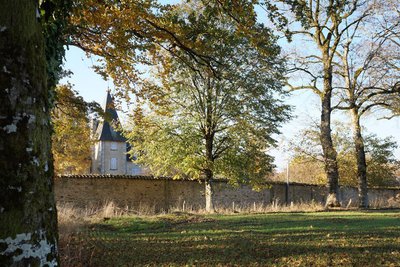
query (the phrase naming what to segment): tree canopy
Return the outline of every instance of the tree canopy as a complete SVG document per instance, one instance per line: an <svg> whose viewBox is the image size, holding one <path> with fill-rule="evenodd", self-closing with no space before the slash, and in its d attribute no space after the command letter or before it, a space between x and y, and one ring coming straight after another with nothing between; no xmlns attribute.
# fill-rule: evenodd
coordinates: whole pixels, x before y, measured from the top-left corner
<svg viewBox="0 0 400 267"><path fill-rule="evenodd" d="M312 127L311 128L302 130L294 139L290 147L294 153L290 165L290 180L305 183L323 184L325 181L323 173L323 161L322 152L318 137L318 130ZM397 173L400 169L400 164L394 155L394 150L398 147L392 138L380 138L373 134L365 134L365 145L367 169L368 186L393 186L398 184L396 179ZM338 163L340 175L340 182L342 185L357 186L358 182L357 175L357 162L354 156L355 152L355 145L352 138L351 125L335 123L335 129L333 132L333 140L338 152Z"/></svg>
<svg viewBox="0 0 400 267"><path fill-rule="evenodd" d="M70 84L56 86L56 99L52 113L52 122L54 131L52 138L52 151L54 158L54 168L55 174L77 174L88 173L90 166L91 147L92 143L88 116L90 111L99 111L100 107L97 103L86 103L72 88Z"/></svg>
<svg viewBox="0 0 400 267"><path fill-rule="evenodd" d="M157 56L159 64L154 71L155 78L151 83L152 89L143 99L143 107L136 109L137 113L133 120L133 132L127 135L133 146L132 154L137 155L138 162L147 165L155 175L172 175L179 177L203 178L210 181L216 176L228 179L232 182L261 182L273 167L273 159L265 152L275 142L271 135L279 132L278 128L281 123L289 118L289 108L279 99L283 92L283 60L280 56L280 50L273 35L267 28L259 24L259 28L263 33L257 49L252 46L251 41L246 35L235 32L233 23L229 17L220 16L213 5L203 5L201 1L193 1L189 4L183 4L169 13L191 37L191 41L200 53L207 53L214 61L211 68L198 63L191 55L177 50L173 56L163 50L158 51Z"/></svg>

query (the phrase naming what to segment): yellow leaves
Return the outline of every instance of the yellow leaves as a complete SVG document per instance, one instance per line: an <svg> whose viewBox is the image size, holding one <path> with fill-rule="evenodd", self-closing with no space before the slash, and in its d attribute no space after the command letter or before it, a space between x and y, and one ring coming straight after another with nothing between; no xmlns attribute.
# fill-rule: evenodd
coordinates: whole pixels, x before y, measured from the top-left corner
<svg viewBox="0 0 400 267"><path fill-rule="evenodd" d="M56 174L87 173L90 165L90 148L91 144L90 137L90 132L85 106L81 106L82 101L72 90L69 86L60 86L56 88L57 98L56 106L52 112L52 121L54 132L52 138L52 151L54 158L54 166Z"/></svg>

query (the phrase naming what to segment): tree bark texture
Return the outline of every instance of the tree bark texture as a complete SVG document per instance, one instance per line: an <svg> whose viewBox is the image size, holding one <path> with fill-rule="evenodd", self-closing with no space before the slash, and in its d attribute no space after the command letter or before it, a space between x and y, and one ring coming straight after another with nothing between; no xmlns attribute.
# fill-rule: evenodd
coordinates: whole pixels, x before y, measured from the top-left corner
<svg viewBox="0 0 400 267"><path fill-rule="evenodd" d="M211 168L214 160L213 159L213 152L212 154L213 146L213 136L211 135L206 135L206 157L209 165L207 169L203 172L205 172L205 187L206 207L206 211L211 213L215 212L214 198L213 193L214 195L213 181L214 177L213 176L213 172Z"/></svg>
<svg viewBox="0 0 400 267"><path fill-rule="evenodd" d="M324 160L325 166L325 171L327 176L327 180L328 194L326 202L326 207L340 207L339 188L339 176L337 160L337 153L333 145L331 134L331 115L332 109L331 105L332 89L332 70L330 66L324 68L324 91L321 97L322 110L321 111L320 139L323 151Z"/></svg>
<svg viewBox="0 0 400 267"><path fill-rule="evenodd" d="M360 122L360 117L357 109L354 108L351 110L352 116L353 131L354 137L355 149L357 164L358 191L359 199L359 208L368 208L369 204L368 195L367 172L367 167L365 151L364 142L362 135L362 132Z"/></svg>
<svg viewBox="0 0 400 267"><path fill-rule="evenodd" d="M214 137L215 133L214 130L213 117L214 113L213 104L213 91L211 87L210 79L209 77L207 88L206 100L205 121L205 129L204 133L206 160L206 167L204 171L205 177L205 187L206 207L206 211L210 213L215 213L214 196L213 197L214 192L213 183L214 175L213 171L214 157L213 151L214 147Z"/></svg>
<svg viewBox="0 0 400 267"><path fill-rule="evenodd" d="M0 266L58 266L57 237L57 216L53 190L53 164L51 154L50 93L47 85L46 60L44 49L44 39L38 19L38 1L32 0L0 0L0 146Z"/></svg>
<svg viewBox="0 0 400 267"><path fill-rule="evenodd" d="M211 179L207 179L206 177L205 184L205 188L206 206L206 211L210 213L214 213L215 211L214 198L213 194L214 196L213 180Z"/></svg>
<svg viewBox="0 0 400 267"><path fill-rule="evenodd" d="M367 173L367 167L365 151L364 142L362 135L362 129L360 123L361 117L359 107L356 102L356 92L355 88L357 85L357 79L351 81L349 73L350 73L349 58L348 59L349 47L350 44L346 44L343 57L343 64L345 76L347 90L347 94L350 101L351 105L350 113L352 118L353 138L355 146L355 154L357 165L358 190L359 200L359 208L368 208L369 204L368 196Z"/></svg>

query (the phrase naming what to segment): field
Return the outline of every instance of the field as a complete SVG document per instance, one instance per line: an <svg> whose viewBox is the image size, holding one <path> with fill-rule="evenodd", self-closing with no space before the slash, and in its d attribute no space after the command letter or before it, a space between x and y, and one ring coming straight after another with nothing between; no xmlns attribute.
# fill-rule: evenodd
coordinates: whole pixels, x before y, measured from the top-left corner
<svg viewBox="0 0 400 267"><path fill-rule="evenodd" d="M223 266L400 266L400 211L352 211L249 214L215 215L205 215L181 213L153 216L125 216L98 219L80 226L79 234L73 231L66 233L61 232L61 254L64 266Z"/></svg>

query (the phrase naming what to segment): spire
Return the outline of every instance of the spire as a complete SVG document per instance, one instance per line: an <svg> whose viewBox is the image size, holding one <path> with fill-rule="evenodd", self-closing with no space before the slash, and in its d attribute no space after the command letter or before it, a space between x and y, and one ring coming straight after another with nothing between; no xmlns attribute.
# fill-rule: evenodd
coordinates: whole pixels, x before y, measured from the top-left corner
<svg viewBox="0 0 400 267"><path fill-rule="evenodd" d="M111 95L110 89L107 89L107 93L106 102L104 107L105 117L103 122L98 126L96 134L97 134L99 142L100 141L110 141L125 142L126 140L121 134L120 132L116 131L112 125L120 125L119 117L115 108L114 98Z"/></svg>

